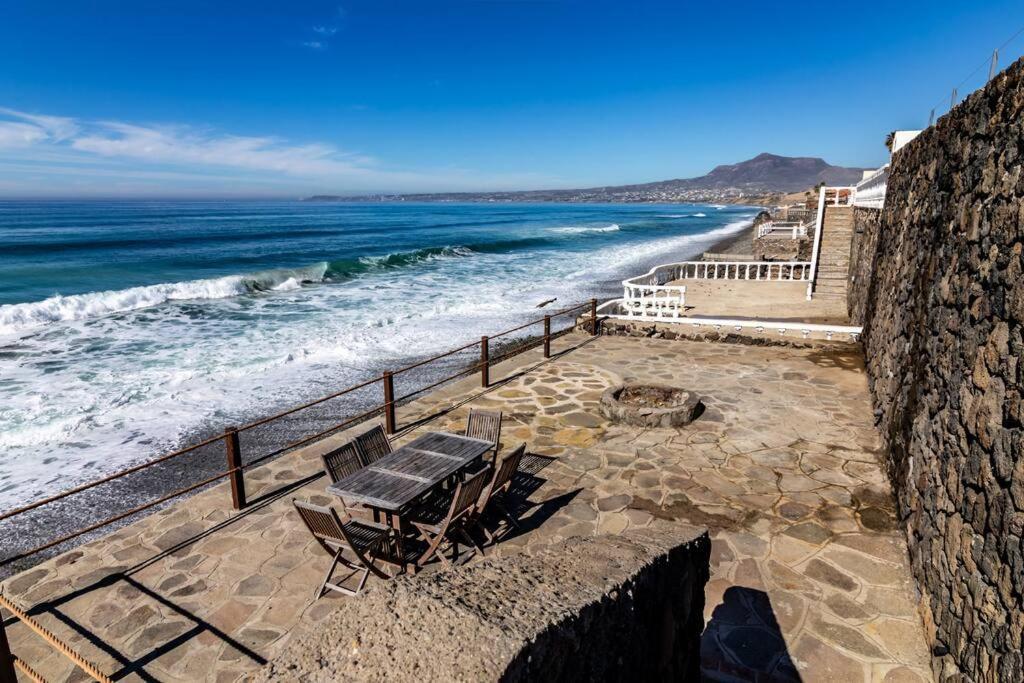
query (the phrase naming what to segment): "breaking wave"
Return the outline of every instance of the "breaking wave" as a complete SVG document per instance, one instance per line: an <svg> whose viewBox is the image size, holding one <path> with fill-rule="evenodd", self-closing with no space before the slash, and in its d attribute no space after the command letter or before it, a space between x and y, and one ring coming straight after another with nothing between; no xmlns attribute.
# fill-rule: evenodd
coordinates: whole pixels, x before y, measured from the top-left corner
<svg viewBox="0 0 1024 683"><path fill-rule="evenodd" d="M566 234L603 233L616 232L620 230L620 227L617 223L602 227L594 227L572 226L552 228L551 232Z"/></svg>
<svg viewBox="0 0 1024 683"><path fill-rule="evenodd" d="M328 262L321 262L304 267L276 269L247 274L172 283L167 283L72 295L56 295L41 301L0 306L0 335L10 335L51 323L76 321L147 308L174 301L223 299L272 292L296 291L305 285L350 279L360 274L377 270L397 268L431 260L474 256L474 250L464 246L447 246Z"/></svg>

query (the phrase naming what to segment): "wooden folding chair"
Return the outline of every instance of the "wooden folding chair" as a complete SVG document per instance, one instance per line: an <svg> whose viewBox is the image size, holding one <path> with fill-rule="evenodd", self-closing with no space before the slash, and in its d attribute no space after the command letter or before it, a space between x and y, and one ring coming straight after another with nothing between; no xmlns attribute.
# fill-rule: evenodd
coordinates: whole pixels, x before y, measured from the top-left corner
<svg viewBox="0 0 1024 683"><path fill-rule="evenodd" d="M474 520L489 542L494 542L494 537L481 522L483 515L493 510L505 518L512 527L518 528L518 522L504 504L503 499L507 496L514 476L526 451L526 443L523 443L498 463L494 470L493 478L482 494L475 513Z"/></svg>
<svg viewBox="0 0 1024 683"><path fill-rule="evenodd" d="M355 443L350 441L342 446L322 455L324 469L333 484L343 478L358 471L364 466Z"/></svg>
<svg viewBox="0 0 1024 683"><path fill-rule="evenodd" d="M352 520L342 521L333 508L319 506L293 499L293 504L308 529L327 553L332 556L332 561L324 579L314 594L314 600L318 599L328 590L334 590L350 596L358 595L364 586L368 575L372 573L385 580L393 578L374 565L375 554L389 538L391 531L388 527L370 522ZM349 576L360 574L357 586L354 590L330 581L338 564L352 571ZM352 559L345 557L346 551L352 554Z"/></svg>
<svg viewBox="0 0 1024 683"><path fill-rule="evenodd" d="M502 413L498 411L479 410L470 408L469 415L465 432L465 436L481 439L494 444L492 451L494 460L496 460L499 446L502 417Z"/></svg>
<svg viewBox="0 0 1024 683"><path fill-rule="evenodd" d="M392 452L392 448L384 430L380 425L376 426L360 435L355 438L355 442L359 450L363 460L363 465L369 465L384 456Z"/></svg>
<svg viewBox="0 0 1024 683"><path fill-rule="evenodd" d="M458 546L460 542L483 555L483 550L472 538L466 527L473 523L475 510L490 473L488 466L457 485L453 495L447 498L435 498L413 511L410 521L428 545L427 549L416 562L421 567L436 554L447 568L452 565L440 550L441 545L447 540L453 547L453 561L458 555Z"/></svg>

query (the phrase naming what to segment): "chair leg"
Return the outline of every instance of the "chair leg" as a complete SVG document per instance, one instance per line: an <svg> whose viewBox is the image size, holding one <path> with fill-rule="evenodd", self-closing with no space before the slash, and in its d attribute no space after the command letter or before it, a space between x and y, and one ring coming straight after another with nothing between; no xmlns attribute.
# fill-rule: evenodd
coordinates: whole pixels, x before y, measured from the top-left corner
<svg viewBox="0 0 1024 683"><path fill-rule="evenodd" d="M417 566L422 567L433 555L438 554L443 564L447 564L447 558L444 557L443 554L438 552L441 543L444 539L443 533L431 538L423 529L417 528L421 537L428 543L428 547L416 562Z"/></svg>
<svg viewBox="0 0 1024 683"><path fill-rule="evenodd" d="M331 563L325 576L322 582L317 589L314 594L313 600L315 601L322 597L336 568L343 550L339 549L332 558Z"/></svg>
<svg viewBox="0 0 1024 683"><path fill-rule="evenodd" d="M472 523L476 528L482 534L485 539L485 543L492 546L495 542L495 537L487 528L483 523L483 522L478 519Z"/></svg>
<svg viewBox="0 0 1024 683"><path fill-rule="evenodd" d="M503 504L499 501L494 501L495 507L504 518L508 521L511 526L517 530L521 528L519 523Z"/></svg>
<svg viewBox="0 0 1024 683"><path fill-rule="evenodd" d="M484 550L472 537L464 527L460 527L457 531L457 534L463 538L466 542L468 547L472 548L482 556L484 556Z"/></svg>

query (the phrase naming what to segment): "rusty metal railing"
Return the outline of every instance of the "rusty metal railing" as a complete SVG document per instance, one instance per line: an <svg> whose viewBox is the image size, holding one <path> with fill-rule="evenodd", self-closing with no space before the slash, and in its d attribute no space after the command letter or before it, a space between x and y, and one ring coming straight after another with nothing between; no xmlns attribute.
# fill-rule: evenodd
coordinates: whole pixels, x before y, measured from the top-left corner
<svg viewBox="0 0 1024 683"><path fill-rule="evenodd" d="M247 506L244 472L270 459L314 442L373 416L383 415L386 433L393 434L398 430L396 414L397 405L440 385L476 372L480 373L482 387L491 385L490 368L494 364L542 344L545 358L550 357L551 339L572 327L552 335L551 319L590 308L590 332L597 334L597 299L585 303L555 312L498 333L392 371L384 371L381 376L369 379L319 398L239 426L226 428L222 433L123 470L7 511L0 514L1 522L187 454L220 441L224 443L227 468L200 481L150 501L0 560L0 566L7 565L127 518L227 477L231 485L232 507L239 511ZM240 434L277 421L303 410L369 387L378 383L382 386L382 402L329 427L272 449L243 463ZM480 347L480 360L428 384L399 396L395 396L394 377L429 364L475 348ZM490 342L543 323L542 336L492 358L490 354Z"/></svg>

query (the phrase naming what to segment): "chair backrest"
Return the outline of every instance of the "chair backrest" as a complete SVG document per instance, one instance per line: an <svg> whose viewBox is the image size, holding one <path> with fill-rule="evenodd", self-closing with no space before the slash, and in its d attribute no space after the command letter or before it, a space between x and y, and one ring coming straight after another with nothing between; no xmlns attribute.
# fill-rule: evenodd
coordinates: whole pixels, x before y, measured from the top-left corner
<svg viewBox="0 0 1024 683"><path fill-rule="evenodd" d="M322 455L324 468L333 484L341 479L360 470L363 466L356 443L350 441L342 446Z"/></svg>
<svg viewBox="0 0 1024 683"><path fill-rule="evenodd" d="M502 413L499 411L476 410L471 408L469 414L465 435L491 442L497 447L499 443L502 417Z"/></svg>
<svg viewBox="0 0 1024 683"><path fill-rule="evenodd" d="M463 516L475 508L490 474L490 465L457 485L448 514L447 521L450 522Z"/></svg>
<svg viewBox="0 0 1024 683"><path fill-rule="evenodd" d="M355 441L358 447L363 460L364 465L369 465L384 456L392 452L390 443L382 427L378 425L368 431L356 437Z"/></svg>
<svg viewBox="0 0 1024 683"><path fill-rule="evenodd" d="M304 523L311 533L329 553L335 552L330 544L337 545L342 544L351 546L344 528L344 525L333 508L320 506L293 499L293 504Z"/></svg>
<svg viewBox="0 0 1024 683"><path fill-rule="evenodd" d="M526 443L523 443L498 463L494 470L494 475L484 494L480 499L477 512L482 513L493 495L508 487L525 453Z"/></svg>
<svg viewBox="0 0 1024 683"><path fill-rule="evenodd" d="M503 459L497 468L495 474L492 484L492 491L496 491L507 487L518 469L526 449L526 442L519 446L510 454Z"/></svg>

